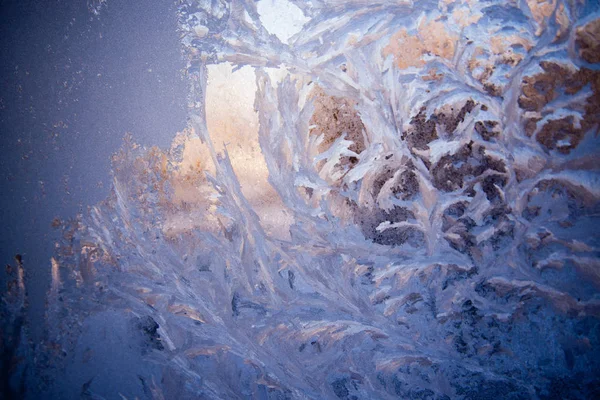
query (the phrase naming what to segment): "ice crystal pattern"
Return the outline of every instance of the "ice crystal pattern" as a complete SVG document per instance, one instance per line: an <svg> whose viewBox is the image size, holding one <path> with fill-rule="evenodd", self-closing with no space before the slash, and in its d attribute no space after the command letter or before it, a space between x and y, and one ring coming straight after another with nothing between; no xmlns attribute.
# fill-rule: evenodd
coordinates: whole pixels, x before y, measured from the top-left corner
<svg viewBox="0 0 600 400"><path fill-rule="evenodd" d="M48 295L47 337L38 349L37 367L49 393L157 398L335 398L468 399L591 398L600 396L600 300L598 146L600 84L598 3L591 1L495 1L291 0L309 20L286 44L264 27L253 0L180 0L178 17L190 86L190 130L179 135L170 151L141 148L128 139L114 159L114 181L110 198L63 226L63 240L52 263L53 283ZM269 172L269 181L293 218L288 241L268 235L242 190L227 153L214 151L203 114L208 65L222 62L255 67L260 144ZM212 166L189 172L180 169L184 144L198 135L205 144ZM183 179L198 190L198 200L192 203L174 202L174 189ZM103 377L81 374L82 386L71 376L88 362L118 370ZM165 225L177 215L186 215L198 222L193 228L166 235ZM268 72L272 67L287 68L289 77L277 82ZM107 346L124 355L106 359Z"/></svg>

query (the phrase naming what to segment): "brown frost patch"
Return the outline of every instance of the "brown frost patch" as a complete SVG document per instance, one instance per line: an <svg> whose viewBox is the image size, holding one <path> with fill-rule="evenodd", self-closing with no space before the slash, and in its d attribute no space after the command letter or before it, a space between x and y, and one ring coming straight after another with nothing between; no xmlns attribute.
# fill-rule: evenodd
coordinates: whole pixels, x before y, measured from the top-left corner
<svg viewBox="0 0 600 400"><path fill-rule="evenodd" d="M543 72L531 76L527 76L523 79L518 104L524 110L530 112L524 123L525 133L529 136L536 134L535 139L548 150L555 150L567 155L572 149L576 148L586 133L600 122L600 72L584 68L574 70L555 62L543 61L540 64ZM548 118L540 127L540 121L547 116L551 116L552 111L547 108L555 101L567 103L570 110L580 113L584 117L578 120L572 115L567 115L557 118ZM589 88L592 93L583 100L579 98ZM560 109L566 110L567 106Z"/></svg>
<svg viewBox="0 0 600 400"><path fill-rule="evenodd" d="M577 28L575 42L579 49L579 54L581 58L590 63L600 63L600 18L598 18L581 27Z"/></svg>
<svg viewBox="0 0 600 400"><path fill-rule="evenodd" d="M457 105L447 105L438 110L427 119L426 108L422 107L417 115L412 118L411 123L411 127L401 138L407 140L410 148L414 148L418 150L423 150L428 149L428 144L442 135L450 138L455 135L458 125L464 121L467 114L472 112L477 104L472 99L468 99L462 106Z"/></svg>
<svg viewBox="0 0 600 400"><path fill-rule="evenodd" d="M431 171L433 182L436 188L448 192L454 191L463 188L467 178L483 178L483 189L491 200L497 196L494 185L504 186L506 182L506 168L503 162L495 159L486 154L484 147L478 146L470 142L462 147L459 151L452 155L445 155L434 165Z"/></svg>
<svg viewBox="0 0 600 400"><path fill-rule="evenodd" d="M315 127L311 130L311 134L316 136L323 135L323 140L319 146L319 151L324 152L340 137L345 133L347 140L351 140L353 144L349 146L350 150L358 154L362 152L365 148L365 143L363 135L365 128L361 119L354 107L357 103L345 98L327 95L321 87L316 87L312 94L314 102L314 112L310 120L310 125ZM350 160L352 164L358 160Z"/></svg>

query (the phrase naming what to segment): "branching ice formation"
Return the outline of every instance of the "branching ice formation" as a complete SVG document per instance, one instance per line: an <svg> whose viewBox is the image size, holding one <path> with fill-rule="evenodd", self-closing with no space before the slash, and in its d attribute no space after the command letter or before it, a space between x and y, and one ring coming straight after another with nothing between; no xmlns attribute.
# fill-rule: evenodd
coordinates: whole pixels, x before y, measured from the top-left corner
<svg viewBox="0 0 600 400"><path fill-rule="evenodd" d="M112 396L156 398L400 398L404 399L589 398L600 396L600 271L597 225L599 212L598 127L600 120L600 21L596 2L545 1L292 1L310 20L285 44L263 26L254 0L179 0L180 26L190 81L190 130L178 135L170 152L139 148L128 139L114 161L114 184L110 198L64 226L64 238L53 261L53 280L48 299L48 333L35 365L50 396ZM267 234L251 203L245 197L228 154L216 152L206 126L205 101L208 65L222 62L255 67L259 141L269 172L269 181L294 219L288 241ZM182 147L196 136L204 142L213 165L191 172L181 169ZM87 376L86 362L102 365L109 345L128 356L128 361L105 360L115 372ZM174 235L167 233L168 222L183 212L199 220L197 226ZM174 200L179 181L192 182L199 192L197 203L183 204ZM270 68L285 68L289 75L280 82L271 77ZM84 371L75 379L69 371Z"/></svg>

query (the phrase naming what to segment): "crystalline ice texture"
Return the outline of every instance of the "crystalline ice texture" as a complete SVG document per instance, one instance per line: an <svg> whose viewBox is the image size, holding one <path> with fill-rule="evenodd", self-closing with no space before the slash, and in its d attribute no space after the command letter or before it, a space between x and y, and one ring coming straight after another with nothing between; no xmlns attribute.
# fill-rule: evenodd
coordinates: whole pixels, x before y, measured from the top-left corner
<svg viewBox="0 0 600 400"><path fill-rule="evenodd" d="M53 284L48 303L48 334L35 367L51 382L48 393L159 398L431 398L593 398L600 395L600 269L597 226L600 199L597 162L600 77L598 70L598 15L593 2L539 1L439 1L288 0L304 14L302 30L283 41L266 27L254 1L204 1L180 0L179 19L190 82L190 128L176 137L171 151L140 148L128 140L114 160L114 182L111 196L82 217L64 226L64 239L53 261ZM206 92L215 84L214 63L255 69L247 85L254 90L257 127L234 133L225 147L207 128ZM251 191L277 197L277 211L289 217L287 239L265 228L264 208L246 194ZM249 153L263 158L269 175L253 187L242 158ZM48 365L60 365L79 374L69 377ZM126 360L106 359L106 352L127 354ZM108 377L130 376L111 387ZM125 374L97 371L99 365Z"/></svg>

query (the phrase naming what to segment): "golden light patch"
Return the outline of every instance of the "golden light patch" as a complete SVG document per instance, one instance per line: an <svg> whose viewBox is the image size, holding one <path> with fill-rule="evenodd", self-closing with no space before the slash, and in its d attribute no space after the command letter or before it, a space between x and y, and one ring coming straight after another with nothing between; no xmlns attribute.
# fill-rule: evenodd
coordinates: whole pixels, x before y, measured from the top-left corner
<svg viewBox="0 0 600 400"><path fill-rule="evenodd" d="M397 68L404 69L411 67L419 67L425 64L423 56L427 54L431 54L450 61L454 55L456 43L458 39L458 35L446 29L444 23L439 21L422 22L418 27L416 35L411 34L404 28L399 31L392 36L389 43L383 50L383 56L393 55Z"/></svg>
<svg viewBox="0 0 600 400"><path fill-rule="evenodd" d="M452 16L456 23L463 28L476 23L479 21L482 15L478 13L471 13L470 9L465 7L461 7L454 10Z"/></svg>
<svg viewBox="0 0 600 400"><path fill-rule="evenodd" d="M547 25L547 20L552 14L556 8L557 0L527 0L527 4L529 7L533 17L538 26L535 32L536 36L540 36L545 29Z"/></svg>
<svg viewBox="0 0 600 400"><path fill-rule="evenodd" d="M384 57L391 55L393 55L396 66L400 69L406 69L410 67L420 67L424 65L425 61L421 59L423 52L423 46L420 40L415 36L409 34L407 30L403 28L392 36L388 45L383 50Z"/></svg>

